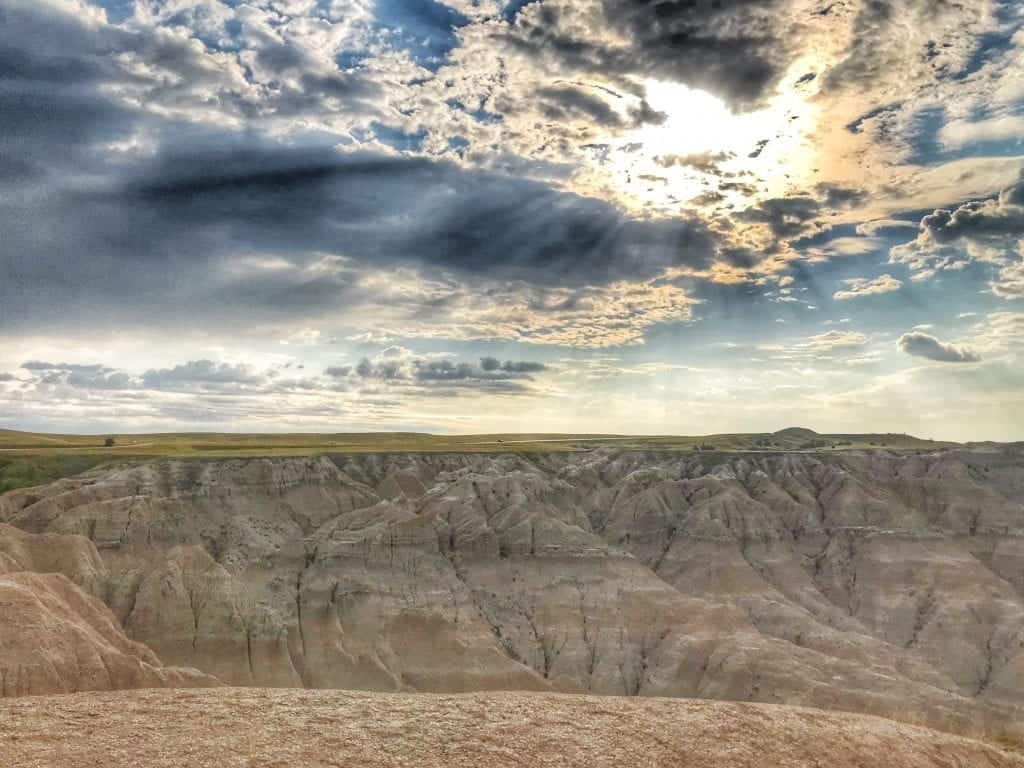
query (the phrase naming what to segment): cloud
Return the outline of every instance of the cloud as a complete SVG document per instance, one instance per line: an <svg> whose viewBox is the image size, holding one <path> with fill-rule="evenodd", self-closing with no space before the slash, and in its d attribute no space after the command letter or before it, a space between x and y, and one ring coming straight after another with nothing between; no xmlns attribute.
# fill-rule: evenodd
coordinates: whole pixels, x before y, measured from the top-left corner
<svg viewBox="0 0 1024 768"><path fill-rule="evenodd" d="M927 276L938 271L962 268L967 260L984 262L995 266L995 276L991 283L993 291L1004 298L1024 297L1024 179L989 199L968 202L954 209L938 209L922 218L917 236L913 241L892 247L889 262L906 264L920 276Z"/></svg>
<svg viewBox="0 0 1024 768"><path fill-rule="evenodd" d="M672 268L704 269L713 262L719 237L696 219L649 220L632 218L608 202L561 191L535 181L464 169L445 162L367 153L341 153L331 150L294 150L268 145L261 148L166 150L147 163L121 163L101 191L53 193L29 211L0 210L10 246L0 256L5 268L20 274L18 282L0 284L0 318L6 326L53 325L69 315L115 317L160 325L170 316L204 324L244 303L249 312L269 317L293 316L300 328L312 322L311 311L350 306L362 270L405 267L446 271L462 280L518 281L524 284L596 286L651 279ZM269 269L252 258L252 254L272 253L279 268ZM43 240L31 221L52 221ZM21 270L11 260L33 265Z"/></svg>
<svg viewBox="0 0 1024 768"><path fill-rule="evenodd" d="M101 364L54 363L37 360L30 360L22 364L22 368L37 375L34 382L45 387L64 386L86 390L120 390L132 387L135 382L131 376Z"/></svg>
<svg viewBox="0 0 1024 768"><path fill-rule="evenodd" d="M899 239L916 238L892 253L917 280L948 269L941 301L917 305L900 330L965 309L985 314L992 296L976 296L979 273L999 298L1024 298L1020 192L1013 189L1023 42L1007 3L930 0L831 2L724 0L514 0L366 0L147 0L143 2L64 0L7 0L0 25L0 323L5 369L18 375L1 389L0 421L14 413L116 413L139 424L176 418L210 424L244 418L268 429L286 412L311 428L358 413L387 422L403 411L422 429L444 397L543 393L558 382L551 346L614 351L625 369L676 365L682 348L665 343L675 332L700 344L711 335L747 342L750 333L790 331L766 366L821 372L800 376L825 390L838 385L825 372L878 359L887 324L909 309L893 300L865 334L823 335L807 307L897 289L903 271L877 277L869 257ZM943 375L975 375L1011 352L979 318L961 339L986 366L944 366ZM95 348L107 364L65 363ZM455 341L462 357L405 350L444 349ZM734 302L708 286L735 285ZM551 413L573 413L558 399Z"/></svg>
<svg viewBox="0 0 1024 768"><path fill-rule="evenodd" d="M895 2L868 1L854 5L832 4L827 6L841 14L853 12L849 43L842 58L825 74L825 90L830 91L843 90L906 93L906 84L956 78L971 62L974 36L992 29L994 8L986 3L969 4L936 0L899 0ZM896 88L897 83L904 86L902 92Z"/></svg>
<svg viewBox="0 0 1024 768"><path fill-rule="evenodd" d="M699 172L711 175L723 175L721 164L735 157L734 153L726 152L703 152L684 155L661 155L655 158L655 162L663 168L678 167L690 168Z"/></svg>
<svg viewBox="0 0 1024 768"><path fill-rule="evenodd" d="M966 145L981 142L989 142L1015 140L1024 134L1024 116L1005 115L1000 117L977 121L958 120L950 121L943 126L940 133L942 142L948 147L959 149Z"/></svg>
<svg viewBox="0 0 1024 768"><path fill-rule="evenodd" d="M1024 181L1003 191L991 200L969 202L952 211L943 209L934 211L921 220L919 237L935 244L947 244L966 239L975 240L994 236L1000 239L1007 235L1017 235L1024 232Z"/></svg>
<svg viewBox="0 0 1024 768"><path fill-rule="evenodd" d="M984 326L978 336L972 338L972 345L979 347L986 352L1001 353L1015 350L1024 351L1024 312L997 312L986 315Z"/></svg>
<svg viewBox="0 0 1024 768"><path fill-rule="evenodd" d="M774 253L796 241L828 230L830 225L827 220L829 216L852 207L865 197L862 190L835 184L820 183L805 192L762 200L735 214L734 218L741 222L763 226L767 229L768 241L763 247L768 253Z"/></svg>
<svg viewBox="0 0 1024 768"><path fill-rule="evenodd" d="M839 348L859 347L867 343L867 338L862 332L833 330L825 333L809 337L800 344L801 347L817 351L828 351Z"/></svg>
<svg viewBox="0 0 1024 768"><path fill-rule="evenodd" d="M529 360L500 360L498 366L464 362L441 353L420 354L395 345L355 365L327 365L322 374L305 372L311 366L289 360L266 369L252 364L199 359L137 373L103 364L55 364L31 360L22 378L0 373L0 382L19 382L20 386L0 386L0 422L27 424L50 420L54 414L106 431L128 419L134 429L164 430L197 425L238 430L243 423L257 430L279 430L285 425L311 430L323 429L325 423L344 423L350 428L381 429L389 424L421 429L435 422L401 421L406 409L419 407L426 414L440 408L458 412L457 398L535 397L548 391L540 376L548 371L547 364Z"/></svg>
<svg viewBox="0 0 1024 768"><path fill-rule="evenodd" d="M366 380L380 380L405 386L410 385L430 387L442 386L509 391L525 391L525 384L534 380L530 374L544 372L548 367L543 363L531 361L502 361L492 357L482 357L478 366L468 362L458 362L445 358L433 359L416 355L404 347L394 346L386 349L373 358L363 358L350 373L347 369L343 374Z"/></svg>
<svg viewBox="0 0 1024 768"><path fill-rule="evenodd" d="M993 292L1000 297L1008 299L1015 299L1024 298L1024 260L1009 264L1000 268L997 280L993 281L992 286Z"/></svg>
<svg viewBox="0 0 1024 768"><path fill-rule="evenodd" d="M818 200L806 195L767 199L741 212L737 217L742 221L766 225L776 240L795 238L808 232L811 225L819 215L821 205Z"/></svg>
<svg viewBox="0 0 1024 768"><path fill-rule="evenodd" d="M610 202L573 193L524 176L510 176L430 158L336 148L268 138L256 125L244 134L215 119L175 122L139 108L145 98L115 100L112 85L146 78L125 71L90 49L146 43L138 35L97 23L89 30L69 14L43 13L19 3L19 13L45 37L56 26L70 29L59 72L73 72L96 87L68 86L68 103L90 96L80 121L95 121L103 130L69 119L44 124L69 133L39 138L29 124L15 132L13 157L53 160L56 148L69 154L33 171L46 180L46 194L0 196L0 220L7 246L0 255L0 269L18 279L0 284L0 324L14 332L25 329L62 331L66 325L112 329L122 326L163 328L170 319L203 329L234 324L298 331L315 319L373 303L367 275L397 269L444 275L471 291L486 281L488 290L557 285L584 292L621 295L628 281L637 287L674 268L706 269L714 260L721 237L697 217L634 217ZM13 72L37 72L16 108L0 111L0 123L30 113L53 114L45 81L54 65L12 37ZM644 328L666 319L664 295L646 302L655 314L645 319L631 300L626 317L594 344L638 343ZM201 45L186 45L165 30L159 32L162 67ZM283 54L273 59L280 74L303 66ZM677 316L687 317L685 294L677 288L671 303ZM168 83L188 80L193 73L183 63ZM199 76L222 58L192 62ZM575 312L566 322L583 329L586 313ZM178 93L180 103L220 102ZM547 321L519 322L521 328L546 328ZM557 343L566 336L551 332L543 343ZM44 233L34 223L49 221ZM23 151L38 140L38 151ZM615 302L594 298L593 305Z"/></svg>
<svg viewBox="0 0 1024 768"><path fill-rule="evenodd" d="M220 363L207 359L186 362L171 368L146 370L140 379L145 387L155 389L169 389L199 387L219 387L237 385L241 386L264 384L267 376L254 370L249 366L241 364Z"/></svg>
<svg viewBox="0 0 1024 768"><path fill-rule="evenodd" d="M31 371L58 371L82 373L97 373L109 370L101 364L91 364L55 363L37 360L31 360L23 363L21 367L26 370Z"/></svg>
<svg viewBox="0 0 1024 768"><path fill-rule="evenodd" d="M862 223L856 226L856 230L857 234L865 237L874 237L880 235L896 234L905 229L915 229L919 226L914 222L895 219L878 219Z"/></svg>
<svg viewBox="0 0 1024 768"><path fill-rule="evenodd" d="M769 360L805 365L810 364L817 365L832 360L849 361L854 354L858 359L863 357L864 349L868 344L868 337L859 331L832 330L824 333L791 340L785 343L759 344L756 348L759 353L767 353ZM777 317L776 322L786 324L783 319Z"/></svg>
<svg viewBox="0 0 1024 768"><path fill-rule="evenodd" d="M577 87L563 85L543 88L537 91L539 112L547 119L557 121L566 121L574 117L578 117L605 127L617 128L636 121L621 113L601 97Z"/></svg>
<svg viewBox="0 0 1024 768"><path fill-rule="evenodd" d="M847 300L864 296L877 295L897 291L904 285L901 281L888 274L884 274L872 279L866 278L856 278L844 280L848 288L834 292L833 298L837 300Z"/></svg>
<svg viewBox="0 0 1024 768"><path fill-rule="evenodd" d="M958 363L971 363L981 361L980 356L969 349L942 342L933 336L922 332L911 332L901 336L897 343L898 349L912 356L919 357L939 362Z"/></svg>
<svg viewBox="0 0 1024 768"><path fill-rule="evenodd" d="M524 7L503 37L514 49L530 55L552 59L565 71L623 77L629 75L679 81L720 95L742 107L757 103L780 79L794 51L792 28L794 21L785 2L773 0L757 4L736 0L705 4L671 0L653 5L642 0L596 0L588 1L549 0Z"/></svg>
<svg viewBox="0 0 1024 768"><path fill-rule="evenodd" d="M543 371L547 368L543 363L527 361L507 361L501 365L501 370L508 373L530 373Z"/></svg>
<svg viewBox="0 0 1024 768"><path fill-rule="evenodd" d="M317 249L379 264L383 258L399 264L421 264L496 277L604 283L627 276L648 277L675 265L705 266L713 257L716 240L704 225L685 218L657 221L632 219L604 201L563 192L533 181L461 169L446 162L363 153L305 152L269 147L263 150L167 155L128 184L109 202L127 206L153 225L146 238L196 230L202 236L229 227L233 238L220 244L220 250L273 245L281 252ZM207 247L219 245L208 237L203 237ZM149 251L173 245L165 241Z"/></svg>

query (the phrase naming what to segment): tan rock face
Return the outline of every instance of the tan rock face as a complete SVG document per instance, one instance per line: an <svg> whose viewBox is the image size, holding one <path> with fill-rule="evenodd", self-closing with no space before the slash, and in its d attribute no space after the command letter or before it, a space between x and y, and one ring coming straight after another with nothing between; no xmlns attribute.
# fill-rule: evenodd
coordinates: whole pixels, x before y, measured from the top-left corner
<svg viewBox="0 0 1024 768"><path fill-rule="evenodd" d="M783 702L883 714L975 735L1020 728L1024 690L1024 457L1009 453L950 452L908 457L885 454L686 454L592 451L577 454L372 456L159 462L96 471L49 486L0 497L1 520L25 532L81 536L95 544L105 570L95 587L132 639L146 643L164 662L197 667L231 684L381 690L451 691L525 689Z"/></svg>
<svg viewBox="0 0 1024 768"><path fill-rule="evenodd" d="M87 591L98 589L105 580L106 568L93 543L87 537L52 534L29 534L11 526L0 523L0 574L8 574L23 571L42 573L61 573Z"/></svg>
<svg viewBox="0 0 1024 768"><path fill-rule="evenodd" d="M664 766L674 768L861 768L868 765L890 768L1020 768L1024 758L991 745L877 718L778 706L697 701L513 693L448 696L261 689L220 689L204 691L145 691L18 699L0 702L0 738L5 766L12 768L177 768L183 764L200 768L247 768L251 766L416 766L420 768L579 767Z"/></svg>
<svg viewBox="0 0 1024 768"><path fill-rule="evenodd" d="M81 691L169 686L210 685L216 682L198 671L165 668L145 646L127 639L111 613L100 601L86 594L63 575L20 572L0 576L0 697Z"/></svg>

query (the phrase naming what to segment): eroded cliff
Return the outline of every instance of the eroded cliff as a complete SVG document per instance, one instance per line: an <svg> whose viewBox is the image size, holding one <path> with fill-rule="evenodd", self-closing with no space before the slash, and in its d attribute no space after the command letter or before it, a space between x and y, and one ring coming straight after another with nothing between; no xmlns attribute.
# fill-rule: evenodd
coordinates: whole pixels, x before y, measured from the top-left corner
<svg viewBox="0 0 1024 768"><path fill-rule="evenodd" d="M882 451L837 453L650 453L597 450L576 453L480 455L372 455L282 459L166 460L101 469L47 486L0 496L0 519L25 532L82 536L97 547L102 567L86 562L65 575L105 602L132 639L147 644L165 663L197 667L231 684L434 691L525 689L783 702L887 715L983 735L1018 727L1024 689L1024 457L1007 450L900 455Z"/></svg>

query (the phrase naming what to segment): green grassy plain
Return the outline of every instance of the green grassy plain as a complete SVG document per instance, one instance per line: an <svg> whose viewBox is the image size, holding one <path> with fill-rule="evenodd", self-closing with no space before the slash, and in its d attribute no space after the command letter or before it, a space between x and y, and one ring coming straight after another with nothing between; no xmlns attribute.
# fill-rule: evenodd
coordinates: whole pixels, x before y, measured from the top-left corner
<svg viewBox="0 0 1024 768"><path fill-rule="evenodd" d="M131 456L246 456L307 455L323 453L401 452L522 452L581 450L603 447L649 450L781 451L804 450L843 450L882 447L897 450L915 450L954 447L955 443L924 440L908 435L821 435L808 430L795 428L772 433L724 434L700 436L630 436L607 434L560 434L554 433L443 435L410 432L252 434L230 433L171 433L104 435L61 435L0 430L0 453L13 456L37 456L70 455L115 458ZM112 448L104 445L108 436L114 440Z"/></svg>
<svg viewBox="0 0 1024 768"><path fill-rule="evenodd" d="M932 441L901 434L821 435L805 429L795 428L772 433L724 434L701 436L633 436L590 434L509 434L441 435L396 432L324 434L316 433L268 434L208 433L172 433L93 435L62 435L0 430L0 492L46 483L112 461L137 460L158 457L190 458L215 457L296 456L351 453L462 452L467 453L579 451L611 446L626 450L733 452L839 451L878 448L899 451L932 450L955 447L957 443ZM104 444L108 437L115 439L112 448Z"/></svg>

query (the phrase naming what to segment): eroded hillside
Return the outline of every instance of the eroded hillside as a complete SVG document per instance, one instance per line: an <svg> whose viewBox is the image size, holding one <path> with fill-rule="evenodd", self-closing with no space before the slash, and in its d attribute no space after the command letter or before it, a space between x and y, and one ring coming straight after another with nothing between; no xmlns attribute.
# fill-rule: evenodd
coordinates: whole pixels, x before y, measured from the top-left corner
<svg viewBox="0 0 1024 768"><path fill-rule="evenodd" d="M167 664L196 667L234 685L433 691L516 689L712 698L800 704L888 715L966 733L997 735L1019 726L1024 685L1024 457L1009 450L949 451L907 456L882 451L835 453L647 453L604 449L574 453L479 455L389 455L151 462L109 468L0 497L0 520L30 534L77 534L95 545L100 563L85 559L65 575L107 604L130 638L147 645Z"/></svg>

